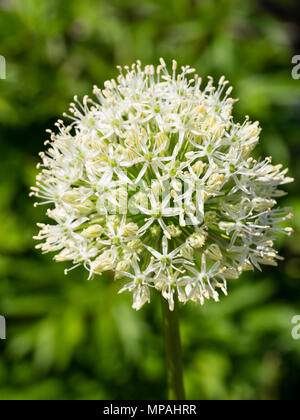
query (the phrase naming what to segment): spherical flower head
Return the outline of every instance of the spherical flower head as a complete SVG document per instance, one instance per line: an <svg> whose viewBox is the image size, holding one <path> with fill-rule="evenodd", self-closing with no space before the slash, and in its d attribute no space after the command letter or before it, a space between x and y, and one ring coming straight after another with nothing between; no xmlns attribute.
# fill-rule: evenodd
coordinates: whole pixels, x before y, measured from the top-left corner
<svg viewBox="0 0 300 420"><path fill-rule="evenodd" d="M173 60L172 71L168 71L162 58L157 68L151 65L142 68L140 61L130 67L119 68L120 74L117 79L105 82L104 89L94 88L95 100L85 96L81 104L76 97L70 108L71 123L67 126L59 119L56 133L50 132L51 138L47 152L41 154L40 172L31 193L41 199L38 204L49 205L47 214L54 222L50 224L39 224L40 231L36 239L43 241L37 246L45 252L54 251L56 261L72 261L73 268L82 265L89 271L89 277L108 271L114 271L116 281L122 284L120 292L127 290L133 293L133 308L140 309L151 297L150 288L160 291L173 310L175 294L183 302L191 301L203 304L205 299L219 300L219 290L227 294L226 279L235 279L245 270L260 269L261 264L276 265L279 257L273 245L278 232L290 235L291 231L283 222L291 217L289 209L277 207L276 199L284 194L278 187L292 181L280 165L272 165L270 157L258 161L249 156L259 139L259 124L246 119L243 124L233 122L232 111L235 100L230 97L231 89L223 75L215 88L212 77L202 89L201 80L188 65L177 72L177 63Z"/></svg>

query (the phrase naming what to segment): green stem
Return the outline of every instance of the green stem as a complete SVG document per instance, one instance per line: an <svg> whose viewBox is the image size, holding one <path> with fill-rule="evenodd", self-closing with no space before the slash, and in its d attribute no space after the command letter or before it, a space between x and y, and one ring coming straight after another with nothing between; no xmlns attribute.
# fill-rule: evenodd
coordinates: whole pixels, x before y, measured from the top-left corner
<svg viewBox="0 0 300 420"><path fill-rule="evenodd" d="M168 400L184 400L185 398L183 380L182 357L180 337L178 311L178 299L176 294L174 297L174 310L170 312L169 308L168 301L162 297L162 308L164 332L165 340L166 356L168 387Z"/></svg>

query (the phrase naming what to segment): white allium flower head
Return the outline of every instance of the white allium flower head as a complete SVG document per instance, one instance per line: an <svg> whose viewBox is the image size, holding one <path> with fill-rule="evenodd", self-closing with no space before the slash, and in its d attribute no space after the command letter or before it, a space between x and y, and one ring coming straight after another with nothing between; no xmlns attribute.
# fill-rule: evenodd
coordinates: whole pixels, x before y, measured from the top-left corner
<svg viewBox="0 0 300 420"><path fill-rule="evenodd" d="M56 124L58 131L52 134L47 153L41 153L40 172L31 193L40 199L38 204L50 205L46 215L53 220L53 224L38 224L40 232L35 238L43 242L36 246L44 252L54 251L56 261L73 261L72 269L82 264L89 272L89 277L108 271L115 272L115 279L122 284L120 292L127 290L133 292L133 308L139 309L150 300L150 289L155 288L168 300L170 309L174 307L174 293L183 302L191 301L203 304L206 297L219 301L219 290L227 294L226 279L236 279L244 270L260 269L261 264L276 265L279 258L273 244L278 232L290 234L291 230L283 222L291 217L290 209L276 207L276 198L284 194L278 187L292 181L280 165L271 165L271 157L258 161L249 156L259 139L260 130L258 122L251 123L247 117L243 124L233 123L232 110L235 100L230 97L231 89L223 75L215 88L211 76L205 87L201 88L201 80L188 65L177 72L177 63L173 60L172 73L168 72L165 62L162 58L157 68L149 64L143 69L139 60L130 67L119 68L120 74L116 80L105 81L103 90L94 87L95 101L85 96L81 104L76 97L70 108L71 123L66 126L60 119Z"/></svg>

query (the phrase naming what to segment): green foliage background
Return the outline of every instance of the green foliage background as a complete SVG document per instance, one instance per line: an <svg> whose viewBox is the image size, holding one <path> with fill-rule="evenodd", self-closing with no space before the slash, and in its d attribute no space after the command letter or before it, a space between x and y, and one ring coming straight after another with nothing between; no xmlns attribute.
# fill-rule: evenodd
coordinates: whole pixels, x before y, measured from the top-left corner
<svg viewBox="0 0 300 420"><path fill-rule="evenodd" d="M0 399L165 399L166 393L160 303L158 298L138 313L131 309L131 296L117 294L118 286L107 276L88 281L86 272L79 269L64 277L64 264L53 263L50 255L42 256L34 250L33 236L38 231L34 223L45 219L43 206L35 210L28 196L29 188L34 182L37 155L47 137L45 132L66 109L74 94L83 95L91 92L93 84L102 85L103 81L117 75L115 64L130 64L139 57L144 63L157 63L161 55L169 62L172 58L195 67L200 75L226 76L234 86L234 94L241 99L236 105L235 118L240 121L246 113L254 120L259 119L263 129L258 154L273 155L273 161L289 166L296 182L288 188L290 194L280 201L293 207L295 234L287 240L280 238L278 244L285 259L277 268L267 268L260 272L249 273L229 283L229 297L223 297L220 304L208 303L203 307L188 305L181 308L181 323L187 397L195 399L296 399L299 394L300 342L291 338L291 318L300 312L300 199L298 195L299 165L300 80L291 78L291 57L300 52L298 1L218 0L0 0L0 52L7 60L7 80L0 80L0 313L7 317L7 340L0 340Z"/></svg>

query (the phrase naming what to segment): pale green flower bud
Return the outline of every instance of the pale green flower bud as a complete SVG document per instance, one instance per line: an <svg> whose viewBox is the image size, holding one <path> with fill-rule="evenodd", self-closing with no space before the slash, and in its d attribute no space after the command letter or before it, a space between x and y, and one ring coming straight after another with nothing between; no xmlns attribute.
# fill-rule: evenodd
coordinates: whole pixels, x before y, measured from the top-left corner
<svg viewBox="0 0 300 420"><path fill-rule="evenodd" d="M194 172L197 176L200 176L202 173L205 166L205 163L204 163L200 160L198 161L194 164L193 163L192 168Z"/></svg>
<svg viewBox="0 0 300 420"><path fill-rule="evenodd" d="M221 251L219 246L216 244L212 244L206 249L206 253L208 257L214 260L221 260L223 257L223 255Z"/></svg>
<svg viewBox="0 0 300 420"><path fill-rule="evenodd" d="M226 222L222 221L218 223L219 228L224 231L226 231L231 228L235 225L233 222Z"/></svg>
<svg viewBox="0 0 300 420"><path fill-rule="evenodd" d="M192 247L188 244L186 244L181 250L181 255L185 258L191 261L194 259L194 251Z"/></svg>
<svg viewBox="0 0 300 420"><path fill-rule="evenodd" d="M201 248L204 244L207 236L207 232L203 230L198 230L197 233L195 233L188 238L188 241L190 245L194 248Z"/></svg>
<svg viewBox="0 0 300 420"><path fill-rule="evenodd" d="M122 231L122 234L126 236L136 235L135 234L137 233L138 229L138 225L135 223L131 223L133 222L126 224Z"/></svg>
<svg viewBox="0 0 300 420"><path fill-rule="evenodd" d="M207 211L206 213L205 211L204 219L204 223L207 224L211 224L215 222L216 221L217 213L214 211Z"/></svg>
<svg viewBox="0 0 300 420"><path fill-rule="evenodd" d="M168 226L168 230L172 238L173 237L177 237L181 235L182 231L180 228L181 227L176 226L173 224L169 225Z"/></svg>
<svg viewBox="0 0 300 420"><path fill-rule="evenodd" d="M82 234L87 238L92 238L100 235L103 231L104 230L103 227L98 224L94 224L83 230Z"/></svg>

